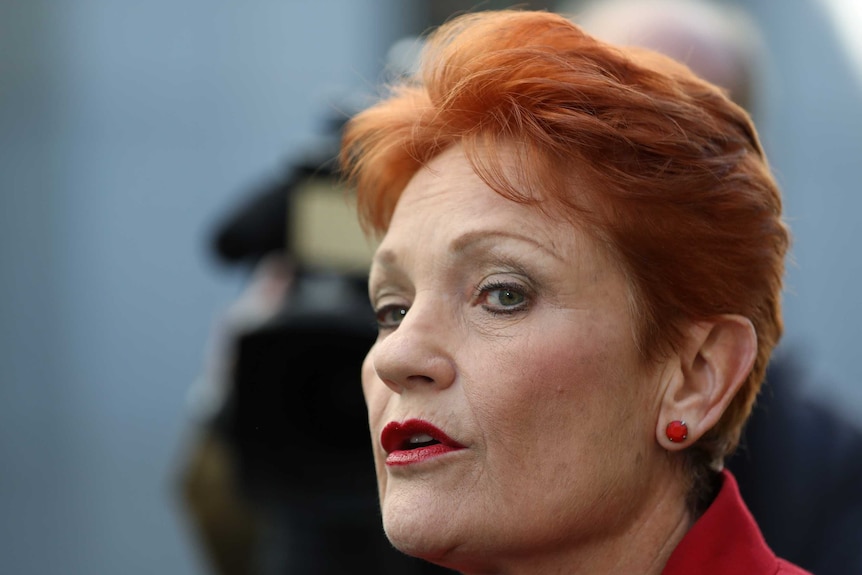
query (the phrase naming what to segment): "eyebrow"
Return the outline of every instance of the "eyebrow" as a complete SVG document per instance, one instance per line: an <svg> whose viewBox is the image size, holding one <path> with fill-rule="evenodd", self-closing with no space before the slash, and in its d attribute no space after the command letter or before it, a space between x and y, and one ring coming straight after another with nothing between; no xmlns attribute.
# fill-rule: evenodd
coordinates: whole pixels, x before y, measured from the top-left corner
<svg viewBox="0 0 862 575"><path fill-rule="evenodd" d="M490 242L498 238L512 239L530 244L556 259L561 259L559 254L558 254L543 243L533 237L509 230L474 230L463 234L454 239L450 244L449 249L452 252L466 251L476 245Z"/></svg>
<svg viewBox="0 0 862 575"><path fill-rule="evenodd" d="M563 259L560 255L533 237L509 230L494 230L480 229L466 232L460 235L450 242L448 249L448 253L457 253L469 250L481 244L488 243L500 238L510 239L527 243L556 259L562 261ZM390 268L396 265L398 257L394 250L386 249L378 251L374 258L374 263L385 268Z"/></svg>

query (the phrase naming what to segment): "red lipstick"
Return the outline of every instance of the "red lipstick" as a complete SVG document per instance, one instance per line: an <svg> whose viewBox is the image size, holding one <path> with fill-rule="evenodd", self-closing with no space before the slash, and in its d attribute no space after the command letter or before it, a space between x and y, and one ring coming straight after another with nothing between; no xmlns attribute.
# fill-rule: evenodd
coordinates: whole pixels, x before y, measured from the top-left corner
<svg viewBox="0 0 862 575"><path fill-rule="evenodd" d="M381 434L381 444L387 454L386 463L389 466L407 465L424 461L451 452L465 448L434 425L424 420L412 419L402 422L390 422L384 428Z"/></svg>

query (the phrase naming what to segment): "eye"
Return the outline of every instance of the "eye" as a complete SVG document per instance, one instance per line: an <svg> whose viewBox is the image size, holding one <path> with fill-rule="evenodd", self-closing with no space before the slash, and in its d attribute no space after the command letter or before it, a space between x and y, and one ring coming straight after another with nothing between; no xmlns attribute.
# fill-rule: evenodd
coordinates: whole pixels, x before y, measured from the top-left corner
<svg viewBox="0 0 862 575"><path fill-rule="evenodd" d="M511 313L525 309L528 304L528 298L524 289L518 286L507 284L490 284L480 287L480 302L486 310L496 313Z"/></svg>
<svg viewBox="0 0 862 575"><path fill-rule="evenodd" d="M380 330L389 329L394 329L400 324L409 309L402 305L392 304L385 305L375 311L377 323Z"/></svg>

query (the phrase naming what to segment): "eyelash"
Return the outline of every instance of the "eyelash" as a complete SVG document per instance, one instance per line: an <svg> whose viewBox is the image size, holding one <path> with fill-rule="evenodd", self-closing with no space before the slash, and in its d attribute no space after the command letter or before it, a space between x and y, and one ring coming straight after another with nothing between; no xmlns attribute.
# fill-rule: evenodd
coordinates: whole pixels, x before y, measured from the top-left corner
<svg viewBox="0 0 862 575"><path fill-rule="evenodd" d="M474 298L483 309L494 315L511 315L523 311L529 307L531 298L523 286L517 284L504 282L493 282L477 287ZM387 304L374 310L378 329L382 331L396 329L409 310L409 306L395 303L396 304ZM504 291L513 293L521 296L522 301L515 305L511 306L498 307L487 303L488 295L496 291ZM395 321L386 320L386 316L394 312L398 313L400 317Z"/></svg>

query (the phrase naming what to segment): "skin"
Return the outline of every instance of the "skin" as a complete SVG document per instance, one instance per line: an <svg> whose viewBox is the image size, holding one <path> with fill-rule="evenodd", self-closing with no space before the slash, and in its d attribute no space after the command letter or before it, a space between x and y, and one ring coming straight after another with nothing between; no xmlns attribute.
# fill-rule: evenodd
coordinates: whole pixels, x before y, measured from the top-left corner
<svg viewBox="0 0 862 575"><path fill-rule="evenodd" d="M684 503L684 480L668 454L669 447L656 438L677 398L692 401L684 386L684 360L675 355L660 363L644 364L635 348L626 281L609 254L585 232L496 194L475 175L458 145L440 154L414 176L401 195L388 230L378 248L371 271L370 296L380 323L379 338L364 361L362 382L368 410L384 526L390 541L403 551L467 573L659 573L671 552L692 522ZM385 424L414 418L428 420L467 448L412 465L387 467L379 436Z"/></svg>

